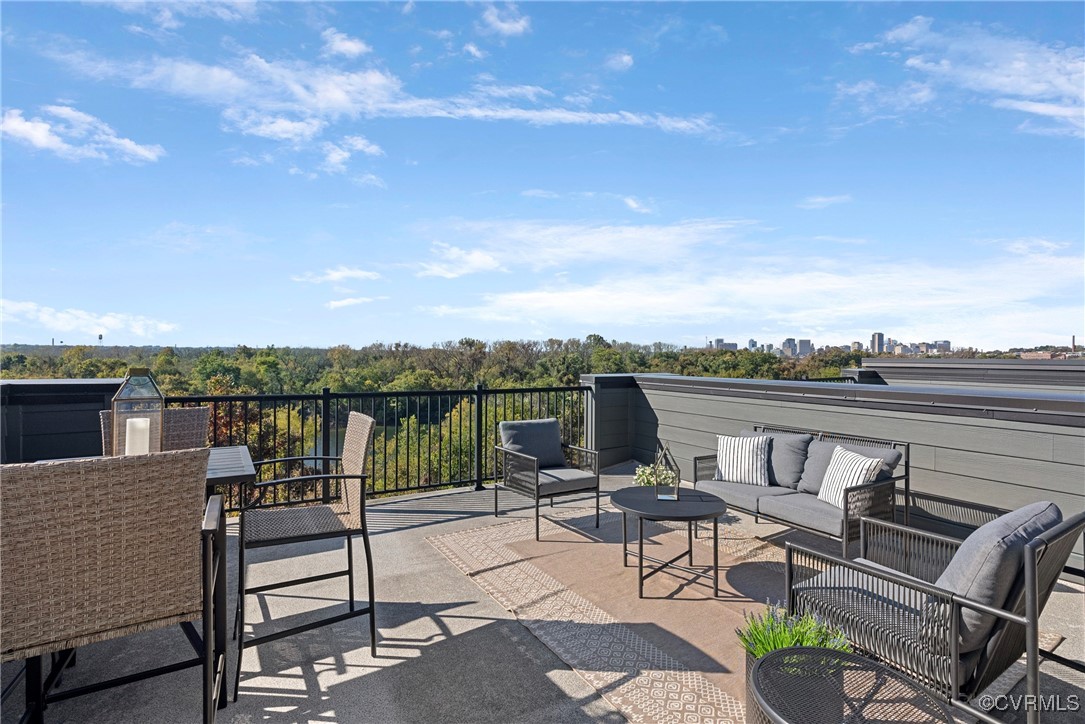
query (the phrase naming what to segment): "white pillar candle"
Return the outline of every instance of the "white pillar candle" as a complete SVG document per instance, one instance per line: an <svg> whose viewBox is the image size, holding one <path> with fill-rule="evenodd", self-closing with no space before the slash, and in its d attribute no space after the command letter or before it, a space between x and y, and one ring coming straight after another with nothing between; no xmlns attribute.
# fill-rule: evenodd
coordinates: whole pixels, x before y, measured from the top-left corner
<svg viewBox="0 0 1085 724"><path fill-rule="evenodd" d="M129 418L126 423L125 455L149 454L150 418Z"/></svg>

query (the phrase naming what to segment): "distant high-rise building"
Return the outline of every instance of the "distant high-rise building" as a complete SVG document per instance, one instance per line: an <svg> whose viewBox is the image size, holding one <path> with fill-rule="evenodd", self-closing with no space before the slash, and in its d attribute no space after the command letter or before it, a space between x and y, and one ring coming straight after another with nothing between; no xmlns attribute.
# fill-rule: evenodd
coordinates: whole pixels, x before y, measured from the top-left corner
<svg viewBox="0 0 1085 724"><path fill-rule="evenodd" d="M716 348L729 351L737 351L738 348L737 343L731 342L732 343L723 342L721 339L720 344L721 345Z"/></svg>
<svg viewBox="0 0 1085 724"><path fill-rule="evenodd" d="M940 352L945 353L949 353L951 350L951 345L949 340L937 340L932 343L935 348Z"/></svg>
<svg viewBox="0 0 1085 724"><path fill-rule="evenodd" d="M862 342L857 341L853 341L850 346L850 350L853 352L863 352L863 346Z"/></svg>
<svg viewBox="0 0 1085 724"><path fill-rule="evenodd" d="M878 332L872 335L871 339L870 350L872 354L882 354L885 350L885 342L884 333Z"/></svg>
<svg viewBox="0 0 1085 724"><path fill-rule="evenodd" d="M811 355L814 352L811 340L807 339L800 339L798 342L798 356L803 357Z"/></svg>
<svg viewBox="0 0 1085 724"><path fill-rule="evenodd" d="M765 351L771 353L774 349L774 345L770 343L766 343L764 347L765 347Z"/></svg>
<svg viewBox="0 0 1085 724"><path fill-rule="evenodd" d="M798 348L794 338L786 338L782 344L781 349L784 356L789 357L797 356L798 352Z"/></svg>
<svg viewBox="0 0 1085 724"><path fill-rule="evenodd" d="M747 349L752 350L750 351L757 349L758 344L756 340L752 338L748 341Z"/></svg>
<svg viewBox="0 0 1085 724"><path fill-rule="evenodd" d="M707 349L722 349L725 342L724 338L717 338L714 340L708 340L707 345Z"/></svg>

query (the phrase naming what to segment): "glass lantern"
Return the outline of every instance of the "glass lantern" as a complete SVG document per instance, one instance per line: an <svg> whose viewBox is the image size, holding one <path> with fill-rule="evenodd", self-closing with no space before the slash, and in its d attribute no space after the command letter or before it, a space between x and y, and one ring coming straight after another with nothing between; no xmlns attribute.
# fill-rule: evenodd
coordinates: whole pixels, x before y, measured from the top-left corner
<svg viewBox="0 0 1085 724"><path fill-rule="evenodd" d="M121 386L112 401L113 437L113 455L127 455L144 454L162 451L164 397L152 378L148 368L130 368Z"/></svg>
<svg viewBox="0 0 1085 724"><path fill-rule="evenodd" d="M669 444L664 444L658 451L652 466L655 485L656 499L660 501L677 501L680 497L680 471L669 450Z"/></svg>

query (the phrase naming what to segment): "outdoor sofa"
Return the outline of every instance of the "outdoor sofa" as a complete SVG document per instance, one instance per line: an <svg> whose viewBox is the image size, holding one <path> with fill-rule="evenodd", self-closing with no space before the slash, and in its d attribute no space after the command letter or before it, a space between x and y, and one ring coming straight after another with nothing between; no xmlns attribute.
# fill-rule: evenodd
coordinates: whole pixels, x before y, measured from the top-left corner
<svg viewBox="0 0 1085 724"><path fill-rule="evenodd" d="M901 484L904 492L905 524L910 494L908 444L838 433L759 425L752 430L742 430L739 438L763 437L768 439L760 456L749 452L750 444L729 436L719 436L718 454L694 457L694 488L723 497L731 509L827 537L841 542L845 558L849 542L859 539L859 518L867 517L893 521L895 517L897 484ZM833 461L838 447L867 460L879 460L881 464L869 463L873 481L844 486L832 503L822 489L830 469L838 473L840 466Z"/></svg>

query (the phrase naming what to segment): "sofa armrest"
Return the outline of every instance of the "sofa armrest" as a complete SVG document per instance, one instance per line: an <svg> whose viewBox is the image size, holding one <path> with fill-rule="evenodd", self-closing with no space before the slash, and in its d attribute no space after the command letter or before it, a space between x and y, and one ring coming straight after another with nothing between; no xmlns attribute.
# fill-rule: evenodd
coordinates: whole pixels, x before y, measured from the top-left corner
<svg viewBox="0 0 1085 724"><path fill-rule="evenodd" d="M701 480L709 480L714 479L716 468L716 461L717 457L714 453L708 455L696 456L693 458L694 470L694 475L693 479L694 485Z"/></svg>

